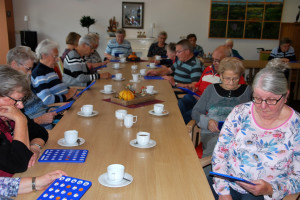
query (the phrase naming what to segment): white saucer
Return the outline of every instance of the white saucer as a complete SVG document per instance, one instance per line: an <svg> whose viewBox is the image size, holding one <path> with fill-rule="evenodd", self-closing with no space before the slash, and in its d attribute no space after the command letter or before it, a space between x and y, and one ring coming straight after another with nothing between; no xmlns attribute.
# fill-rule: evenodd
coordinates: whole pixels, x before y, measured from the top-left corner
<svg viewBox="0 0 300 200"><path fill-rule="evenodd" d="M146 93L152 95L155 94L159 93L155 90L154 89L152 93Z"/></svg>
<svg viewBox="0 0 300 200"><path fill-rule="evenodd" d="M117 91L113 90L109 92L105 92L105 90L100 90L101 93L106 94L112 94L116 92Z"/></svg>
<svg viewBox="0 0 300 200"><path fill-rule="evenodd" d="M92 111L92 114L90 115L86 115L81 111L80 111L76 113L80 116L87 117L92 117L98 115L98 111Z"/></svg>
<svg viewBox="0 0 300 200"><path fill-rule="evenodd" d="M149 113L149 114L157 116L162 116L170 114L169 113L167 110L165 110L160 114L155 113L154 110L150 110Z"/></svg>
<svg viewBox="0 0 300 200"><path fill-rule="evenodd" d="M79 141L80 139L80 144L78 145L78 143L77 142L73 144L68 144L66 143L64 138L59 139L57 143L62 146L69 147L78 146L81 145L86 142L85 141L83 138L78 137Z"/></svg>
<svg viewBox="0 0 300 200"><path fill-rule="evenodd" d="M116 79L115 77L113 78L112 79L112 80L117 81L122 81L126 79L124 78L120 79Z"/></svg>
<svg viewBox="0 0 300 200"><path fill-rule="evenodd" d="M129 179L127 180L123 179L123 180L117 183L112 183L108 181L107 173L103 173L105 174L100 175L98 178L99 183L104 186L109 187L123 187L128 185L133 181L133 177L129 174L127 173L125 173L124 178ZM128 181L129 180L131 181Z"/></svg>
<svg viewBox="0 0 300 200"><path fill-rule="evenodd" d="M136 81L132 80L130 80L130 82L135 83L139 83L140 81L141 80Z"/></svg>
<svg viewBox="0 0 300 200"><path fill-rule="evenodd" d="M137 140L135 139L130 141L130 145L137 148L151 148L155 146L156 146L156 141L155 141L151 139L150 140L148 144L144 146L140 146L139 144L136 144Z"/></svg>

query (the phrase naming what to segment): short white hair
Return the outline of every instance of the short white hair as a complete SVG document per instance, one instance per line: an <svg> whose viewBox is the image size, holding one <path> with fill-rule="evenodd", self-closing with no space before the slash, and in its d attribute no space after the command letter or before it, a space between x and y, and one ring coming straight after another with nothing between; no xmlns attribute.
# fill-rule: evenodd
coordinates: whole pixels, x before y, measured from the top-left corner
<svg viewBox="0 0 300 200"><path fill-rule="evenodd" d="M227 39L225 42L225 44L230 43L234 44L232 43L234 43L232 39Z"/></svg>
<svg viewBox="0 0 300 200"><path fill-rule="evenodd" d="M57 49L57 50L59 49L59 45L55 42L51 40L47 39L46 39L42 41L41 41L38 45L35 51L36 51L36 54L39 60L40 59L42 58L42 55L48 55L52 50Z"/></svg>

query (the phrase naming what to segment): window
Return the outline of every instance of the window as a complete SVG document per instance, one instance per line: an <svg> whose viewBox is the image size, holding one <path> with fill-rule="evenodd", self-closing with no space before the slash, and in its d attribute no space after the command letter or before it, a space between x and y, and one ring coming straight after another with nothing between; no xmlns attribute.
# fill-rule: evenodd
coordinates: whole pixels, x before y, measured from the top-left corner
<svg viewBox="0 0 300 200"><path fill-rule="evenodd" d="M279 33L283 6L284 0L234 0L212 0L211 3L210 26L209 31L209 38L233 38L256 39L279 39Z"/></svg>

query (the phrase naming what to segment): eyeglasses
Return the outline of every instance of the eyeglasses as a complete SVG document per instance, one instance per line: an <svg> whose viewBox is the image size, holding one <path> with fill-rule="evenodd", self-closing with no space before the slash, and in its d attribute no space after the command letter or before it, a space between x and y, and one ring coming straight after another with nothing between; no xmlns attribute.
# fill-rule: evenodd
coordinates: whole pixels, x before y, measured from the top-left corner
<svg viewBox="0 0 300 200"><path fill-rule="evenodd" d="M24 67L27 71L30 71L34 68L32 67L28 67L26 64L18 63L19 65Z"/></svg>
<svg viewBox="0 0 300 200"><path fill-rule="evenodd" d="M84 43L92 49L90 50L95 50L95 48L91 45L87 43Z"/></svg>
<svg viewBox="0 0 300 200"><path fill-rule="evenodd" d="M279 99L267 99L263 100L263 99L256 97L251 97L253 102L256 104L262 104L263 101L265 101L266 104L271 105L275 105L281 100L283 96L284 96L286 95L282 95Z"/></svg>
<svg viewBox="0 0 300 200"><path fill-rule="evenodd" d="M184 49L180 51L176 51L176 54L179 54L186 50L187 49Z"/></svg>
<svg viewBox="0 0 300 200"><path fill-rule="evenodd" d="M22 100L17 100L7 95L3 95L9 98L14 101L15 101L14 106L18 105L19 103L19 106L21 102L24 106L25 98L20 99Z"/></svg>
<svg viewBox="0 0 300 200"><path fill-rule="evenodd" d="M233 78L227 77L223 77L223 80L227 82L232 82L230 81L235 82L239 81L240 78Z"/></svg>

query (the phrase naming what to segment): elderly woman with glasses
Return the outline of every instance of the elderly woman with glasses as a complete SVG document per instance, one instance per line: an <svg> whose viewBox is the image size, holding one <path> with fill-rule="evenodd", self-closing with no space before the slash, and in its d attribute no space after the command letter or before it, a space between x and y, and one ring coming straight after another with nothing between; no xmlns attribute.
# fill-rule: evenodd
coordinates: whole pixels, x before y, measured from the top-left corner
<svg viewBox="0 0 300 200"><path fill-rule="evenodd" d="M194 107L192 111L192 117L197 123L197 124L201 129L201 139L203 151L203 157L212 155L213 150L219 136L220 129L218 125L223 122L231 111L236 105L250 101L251 94L251 90L250 86L243 84L239 83L241 77L245 70L242 63L239 59L231 57L223 58L218 68L218 74L220 75L221 83L212 84L207 87L202 95ZM201 152L199 156L201 157Z"/></svg>
<svg viewBox="0 0 300 200"><path fill-rule="evenodd" d="M31 167L35 162L39 155L41 149L44 145L48 138L47 132L42 130L35 126L32 126L31 121L19 110L24 108L24 100L30 93L30 85L25 75L15 70L8 66L4 65L0 67L0 143L0 176L6 177L10 177L15 173L27 171L27 167Z"/></svg>
<svg viewBox="0 0 300 200"><path fill-rule="evenodd" d="M158 55L159 55L166 58L167 56L167 48L166 50L167 43L165 43L165 42L167 38L167 33L165 31L161 31L158 35L158 41L154 43L152 43L148 51L147 57L152 57Z"/></svg>
<svg viewBox="0 0 300 200"><path fill-rule="evenodd" d="M230 182L224 179L208 177L215 197L219 199L281 199L288 194L293 193L299 193L300 187L300 115L286 104L289 93L288 84L283 72L283 64L278 65L275 61L268 64L267 67L258 72L253 82L253 91L252 102L242 104L235 107L226 120L221 131L219 139L214 151L212 160L213 170L215 172L238 177L251 181L254 185L242 182Z"/></svg>
<svg viewBox="0 0 300 200"><path fill-rule="evenodd" d="M78 90L74 88L68 88L59 78L54 69L55 64L58 62L58 44L50 40L46 39L39 43L36 49L36 53L38 58L39 58L39 62L32 72L31 79L31 87L33 92L42 100L45 105L53 104L54 103L65 102L70 100L74 97Z"/></svg>

